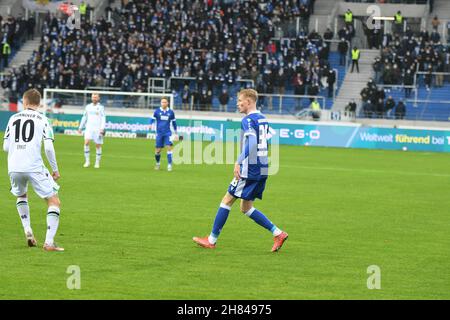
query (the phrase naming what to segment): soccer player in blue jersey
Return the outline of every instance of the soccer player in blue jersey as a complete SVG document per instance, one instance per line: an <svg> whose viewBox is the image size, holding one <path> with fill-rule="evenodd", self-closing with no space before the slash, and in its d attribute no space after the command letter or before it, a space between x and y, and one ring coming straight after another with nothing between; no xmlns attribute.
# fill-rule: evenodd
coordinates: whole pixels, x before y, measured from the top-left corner
<svg viewBox="0 0 450 320"><path fill-rule="evenodd" d="M258 224L272 233L274 237L274 244L272 248L272 252L278 251L287 239L289 235L277 227L261 212L254 207L253 203L256 198L262 199L263 192L265 188L268 172L268 155L267 136L269 129L268 122L264 115L257 111L256 106L258 95L256 91L252 89L244 89L239 92L237 106L240 112L246 115L243 119L241 125L242 132L241 153L234 167L234 177L221 203L216 215L212 230L209 236L203 238L195 237L193 239L200 247L215 249L218 237L228 217L231 207L238 198L241 198L240 211L253 220Z"/></svg>
<svg viewBox="0 0 450 320"><path fill-rule="evenodd" d="M172 156L173 140L178 140L177 127L176 123L175 114L173 110L169 108L169 102L168 98L163 97L161 100L161 107L155 110L150 122L151 126L156 120L156 142L155 155L156 163L155 170L159 170L160 168L161 149L167 146L168 171L172 171Z"/></svg>

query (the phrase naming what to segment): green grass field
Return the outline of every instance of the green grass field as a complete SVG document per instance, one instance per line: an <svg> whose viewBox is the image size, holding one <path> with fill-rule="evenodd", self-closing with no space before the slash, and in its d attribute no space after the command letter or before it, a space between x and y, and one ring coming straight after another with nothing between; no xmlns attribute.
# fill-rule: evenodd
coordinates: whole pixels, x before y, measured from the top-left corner
<svg viewBox="0 0 450 320"><path fill-rule="evenodd" d="M62 178L60 196L62 203L60 228L56 240L67 250L62 253L46 253L40 248L45 237L46 209L44 203L30 189L29 196L32 226L39 243L39 248L27 248L14 197L10 194L5 153L0 156L2 174L0 178L0 299L450 299L450 155L412 152L377 151L283 146L280 151L280 172L269 178L263 200L254 204L275 223L289 233L289 239L279 253L271 253L272 235L239 212L238 205L234 207L215 250L202 249L193 244L192 237L208 235L218 206L232 178L232 165L176 165L173 172L153 170L153 141L107 139L103 151L102 169L82 168L83 160L82 138L57 135L56 148ZM367 267L375 264L381 268L381 290L367 289ZM81 271L81 290L69 290L65 284L68 278L67 267L78 265ZM162 163L165 170L166 161L164 153Z"/></svg>

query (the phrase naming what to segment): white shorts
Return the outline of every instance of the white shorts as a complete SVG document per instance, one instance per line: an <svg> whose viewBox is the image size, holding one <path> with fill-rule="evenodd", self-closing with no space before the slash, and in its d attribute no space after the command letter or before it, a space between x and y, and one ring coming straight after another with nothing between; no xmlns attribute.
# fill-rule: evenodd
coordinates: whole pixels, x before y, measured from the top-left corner
<svg viewBox="0 0 450 320"><path fill-rule="evenodd" d="M18 197L23 195L27 193L28 187L28 181L31 185L38 196L44 199L47 199L57 194L60 187L53 179L48 170L45 167L42 172L30 172L32 173L13 172L9 173L11 185L11 192L14 196Z"/></svg>
<svg viewBox="0 0 450 320"><path fill-rule="evenodd" d="M100 130L96 130L86 129L85 132L84 136L85 140L90 140L94 141L95 144L103 144L103 137L100 133Z"/></svg>

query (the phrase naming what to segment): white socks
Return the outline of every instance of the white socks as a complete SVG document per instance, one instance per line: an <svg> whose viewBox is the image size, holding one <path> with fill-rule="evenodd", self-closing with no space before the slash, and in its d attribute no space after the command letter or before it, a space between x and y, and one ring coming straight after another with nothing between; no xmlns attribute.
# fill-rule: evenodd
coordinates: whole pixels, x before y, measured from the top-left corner
<svg viewBox="0 0 450 320"><path fill-rule="evenodd" d="M86 161L85 167L89 166L90 162L90 147L85 145L84 148L85 161ZM102 147L100 146L101 147L96 147L96 159L95 164L96 162L96 167L99 167L101 159L102 153Z"/></svg>
<svg viewBox="0 0 450 320"><path fill-rule="evenodd" d="M90 161L90 150L89 146L86 146L85 144L84 149L85 160L88 164Z"/></svg>
<svg viewBox="0 0 450 320"><path fill-rule="evenodd" d="M275 236L275 237L281 234L283 232L278 228L276 227L272 232L273 236Z"/></svg>
<svg viewBox="0 0 450 320"><path fill-rule="evenodd" d="M218 238L211 235L209 235L208 238L209 243L213 244L217 244L216 243L218 239Z"/></svg>
<svg viewBox="0 0 450 320"><path fill-rule="evenodd" d="M31 227L30 215L28 202L26 197L22 197L24 198L17 198L17 200L16 204L17 208L24 230L25 233L30 232L32 232Z"/></svg>
<svg viewBox="0 0 450 320"><path fill-rule="evenodd" d="M45 243L49 245L53 245L54 243L54 238L56 234L59 224L59 218L60 210L58 207L54 206L50 206L48 209L47 218L47 230Z"/></svg>
<svg viewBox="0 0 450 320"><path fill-rule="evenodd" d="M48 208L47 219L47 230L45 243L51 245L54 243L54 238L58 229L59 223L59 219L60 209L55 206L51 206ZM32 233L29 208L27 198L23 197L17 199L17 203L16 204L17 208L24 230L25 234L29 233L33 234Z"/></svg>
<svg viewBox="0 0 450 320"><path fill-rule="evenodd" d="M102 153L102 147L98 147L100 148L96 148L96 163L99 164L101 159Z"/></svg>

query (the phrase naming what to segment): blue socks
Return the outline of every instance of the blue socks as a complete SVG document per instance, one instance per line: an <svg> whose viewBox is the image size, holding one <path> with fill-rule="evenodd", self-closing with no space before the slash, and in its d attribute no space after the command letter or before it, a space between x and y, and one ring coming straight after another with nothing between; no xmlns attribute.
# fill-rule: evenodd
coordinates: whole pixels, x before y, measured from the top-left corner
<svg viewBox="0 0 450 320"><path fill-rule="evenodd" d="M221 203L216 215L211 234L209 237L209 241L214 244L217 240L218 236L219 236L221 231L227 220L229 213L231 209L230 207L222 203Z"/></svg>
<svg viewBox="0 0 450 320"><path fill-rule="evenodd" d="M173 152L169 151L167 153L168 164L171 165L172 165L172 153ZM160 163L161 155L160 153L155 153L155 159L157 164L159 164Z"/></svg>
<svg viewBox="0 0 450 320"><path fill-rule="evenodd" d="M258 224L273 233L277 228L276 227L265 215L253 207L248 211L244 214L253 220Z"/></svg>
<svg viewBox="0 0 450 320"><path fill-rule="evenodd" d="M215 244L226 222L231 209L232 208L222 203L221 203L216 215L214 222L212 231L208 238L208 239L211 244ZM253 207L244 214L249 217L259 225L271 232L275 236L277 236L283 232L271 222L263 213Z"/></svg>

